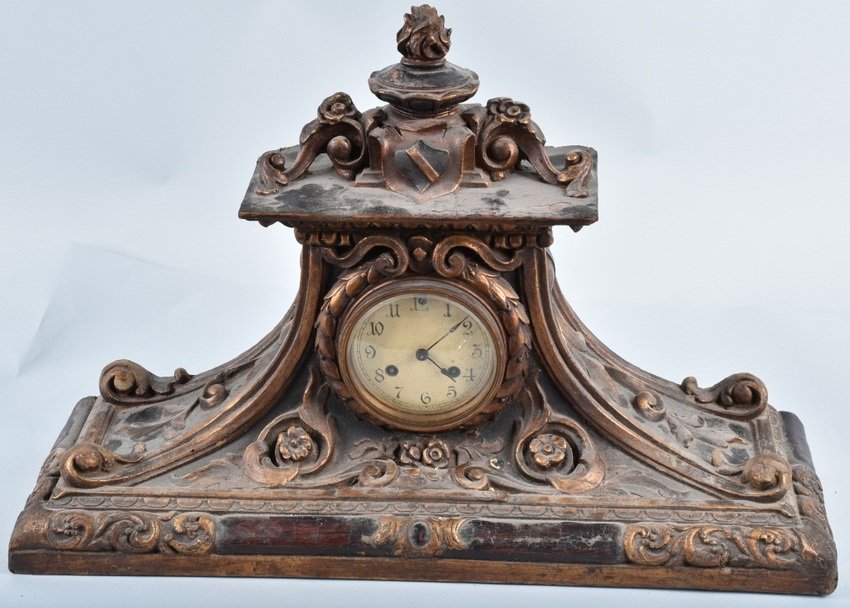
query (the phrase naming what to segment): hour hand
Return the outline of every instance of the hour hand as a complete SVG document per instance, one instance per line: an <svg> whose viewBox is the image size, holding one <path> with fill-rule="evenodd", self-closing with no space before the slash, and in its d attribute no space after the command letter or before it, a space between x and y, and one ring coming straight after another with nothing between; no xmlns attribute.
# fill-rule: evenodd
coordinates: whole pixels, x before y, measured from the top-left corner
<svg viewBox="0 0 850 608"><path fill-rule="evenodd" d="M441 373L450 379L453 380L460 375L460 370L455 365L448 368L442 366L431 357L427 349L417 349L416 356L417 360L423 361L428 360L439 369Z"/></svg>

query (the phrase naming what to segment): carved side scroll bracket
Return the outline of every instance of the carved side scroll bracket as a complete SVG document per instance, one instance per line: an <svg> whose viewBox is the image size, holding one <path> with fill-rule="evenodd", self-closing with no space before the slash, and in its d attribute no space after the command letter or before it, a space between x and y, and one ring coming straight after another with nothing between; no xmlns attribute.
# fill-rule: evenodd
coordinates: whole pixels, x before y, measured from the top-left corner
<svg viewBox="0 0 850 608"><path fill-rule="evenodd" d="M259 180L256 192L261 195L277 193L280 187L285 186L305 173L318 155L326 153L340 176L351 180L367 163L366 133L382 120L383 110L375 109L361 115L348 94L338 92L323 100L317 111L317 118L303 127L300 139L301 146L292 166L287 168L282 149L265 152L258 160Z"/></svg>
<svg viewBox="0 0 850 608"><path fill-rule="evenodd" d="M486 107L470 106L464 111L464 117L472 130L477 133L476 151L478 164L488 172L494 181L500 181L516 168L523 158L529 161L544 182L569 186L569 193L578 199L588 196L587 183L592 166L592 158L587 151L578 149L568 151L565 158L565 166L561 171L554 166L544 150L545 139L538 125L532 120L529 106L504 97L488 100Z"/></svg>
<svg viewBox="0 0 850 608"><path fill-rule="evenodd" d="M59 468L63 482L72 487L91 488L122 483L135 483L172 469L236 438L273 407L298 370L302 354L307 346L321 294L323 263L315 248L305 246L302 261L302 274L298 299L282 321L256 345L230 362L202 374L191 376L178 370L174 378L158 378L137 364L121 360L107 366L101 377L102 398L97 401L76 445L61 456Z"/></svg>
<svg viewBox="0 0 850 608"><path fill-rule="evenodd" d="M104 399L116 404L130 404L145 403L165 399L174 394L177 388L188 383L194 376L182 368L177 368L172 377L162 377L154 375L137 363L127 360L118 360L107 365L101 373L100 384L100 391Z"/></svg>
<svg viewBox="0 0 850 608"><path fill-rule="evenodd" d="M699 388L696 378L691 376L684 379L681 385L683 391L692 398L706 410L725 416L745 420L754 418L762 413L767 406L768 400L767 388L760 379L750 373L739 373L728 377L709 388Z"/></svg>
<svg viewBox="0 0 850 608"><path fill-rule="evenodd" d="M529 311L542 361L549 367L550 375L561 391L570 396L577 410L607 438L652 466L716 495L762 502L777 502L783 499L791 486L791 470L787 459L778 454L770 417L776 414L766 406L767 393L760 381L748 374L737 374L709 389L699 389L694 380L687 380L680 386L642 371L623 360L607 348L581 323L558 289L551 264L541 251L533 255L523 267L525 285L524 292L529 298ZM781 505L782 510L790 512L789 505Z"/></svg>

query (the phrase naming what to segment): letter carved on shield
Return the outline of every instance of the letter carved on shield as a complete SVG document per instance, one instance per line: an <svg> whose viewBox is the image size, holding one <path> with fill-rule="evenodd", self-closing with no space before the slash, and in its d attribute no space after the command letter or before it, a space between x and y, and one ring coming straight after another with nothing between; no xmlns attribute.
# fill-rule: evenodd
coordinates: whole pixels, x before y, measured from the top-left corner
<svg viewBox="0 0 850 608"><path fill-rule="evenodd" d="M473 137L470 131L462 126L436 129L414 130L390 129L385 130L381 138L384 165L383 170L388 188L396 192L421 200L431 199L456 190L460 185L463 174L463 152Z"/></svg>

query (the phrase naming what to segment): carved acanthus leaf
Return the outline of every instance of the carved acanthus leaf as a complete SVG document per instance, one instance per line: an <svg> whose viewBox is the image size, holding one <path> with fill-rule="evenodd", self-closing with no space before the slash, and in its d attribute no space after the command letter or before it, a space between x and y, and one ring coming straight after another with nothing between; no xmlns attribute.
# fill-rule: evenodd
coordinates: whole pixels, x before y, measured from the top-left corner
<svg viewBox="0 0 850 608"><path fill-rule="evenodd" d="M604 464L589 435L579 423L570 418L554 413L541 388L539 374L529 378L521 398L522 414L514 442L514 460L523 475L538 482L547 483L559 491L567 493L581 493L596 487L605 476Z"/></svg>
<svg viewBox="0 0 850 608"><path fill-rule="evenodd" d="M261 431L256 441L247 446L243 452L242 469L246 476L261 484L276 487L285 486L299 476L309 475L322 469L332 456L336 440L336 434L326 409L328 388L315 366L311 371L307 387L302 401L298 408L275 418Z"/></svg>

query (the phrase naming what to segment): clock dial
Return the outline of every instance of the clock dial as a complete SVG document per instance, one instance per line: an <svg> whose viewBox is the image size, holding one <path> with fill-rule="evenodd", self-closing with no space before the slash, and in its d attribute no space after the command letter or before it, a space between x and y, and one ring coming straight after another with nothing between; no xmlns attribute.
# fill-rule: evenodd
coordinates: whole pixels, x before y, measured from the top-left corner
<svg viewBox="0 0 850 608"><path fill-rule="evenodd" d="M446 428L460 423L491 400L500 379L502 356L501 332L494 315L476 297L451 284L426 279L395 283L389 290L378 290L352 313L348 325L346 346L341 350L345 356L344 372L368 408L384 422L415 430Z"/></svg>

